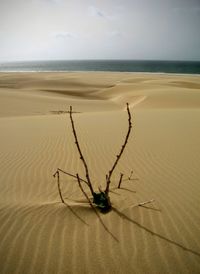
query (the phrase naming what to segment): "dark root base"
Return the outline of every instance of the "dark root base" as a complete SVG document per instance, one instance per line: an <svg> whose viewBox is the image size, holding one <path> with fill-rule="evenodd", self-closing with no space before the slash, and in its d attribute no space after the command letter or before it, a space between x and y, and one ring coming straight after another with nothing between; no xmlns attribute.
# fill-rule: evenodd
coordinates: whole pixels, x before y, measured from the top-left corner
<svg viewBox="0 0 200 274"><path fill-rule="evenodd" d="M111 209L111 204L109 196L106 194L108 193L106 193L102 191L103 192L95 193L94 191L93 196L93 203L99 208L102 213L106 213L110 211Z"/></svg>

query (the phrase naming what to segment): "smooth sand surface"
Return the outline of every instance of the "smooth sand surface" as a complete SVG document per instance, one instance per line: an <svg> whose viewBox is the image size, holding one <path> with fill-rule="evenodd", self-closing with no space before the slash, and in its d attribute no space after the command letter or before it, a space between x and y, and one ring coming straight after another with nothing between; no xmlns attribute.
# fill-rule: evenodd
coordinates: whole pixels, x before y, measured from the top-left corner
<svg viewBox="0 0 200 274"><path fill-rule="evenodd" d="M200 273L200 76L159 74L109 73L0 73L0 256L0 273L36 274L41 273L53 274L60 273ZM113 177L110 196L113 210L107 214L101 214L102 224L86 201L75 180L68 176L61 175L61 185L66 205L60 202L56 181L52 175L58 167L67 171L84 177L84 170L75 146L68 113L61 113L68 111L71 104L76 112L73 116L80 144L88 164L90 173L95 190L100 186L105 188L105 177L112 165L124 139L128 124L125 108L127 101L130 105L133 123L133 127L130 139ZM127 179L132 169L134 181L123 181L121 190L116 188L121 171ZM142 206L136 204L155 198L155 202Z"/></svg>

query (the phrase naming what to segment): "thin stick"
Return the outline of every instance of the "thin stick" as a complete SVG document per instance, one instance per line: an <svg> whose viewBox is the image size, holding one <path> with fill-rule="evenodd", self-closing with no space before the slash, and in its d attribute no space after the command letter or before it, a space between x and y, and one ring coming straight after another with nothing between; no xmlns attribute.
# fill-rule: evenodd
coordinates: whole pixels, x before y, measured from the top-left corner
<svg viewBox="0 0 200 274"><path fill-rule="evenodd" d="M121 157L127 144L130 134L132 126L131 119L131 114L129 108L129 104L127 103L128 122L128 131L126 136L125 139L124 143L121 148L120 153L115 157L117 157L111 169L108 174L107 180L107 184L105 192L108 193L109 191L109 186L111 181L111 177L113 173L113 172L117 165L119 160Z"/></svg>
<svg viewBox="0 0 200 274"><path fill-rule="evenodd" d="M128 180L132 180L131 179L133 173L133 170L132 170L129 177L128 176Z"/></svg>
<svg viewBox="0 0 200 274"><path fill-rule="evenodd" d="M144 206L146 204L151 203L155 201L156 200L153 199L143 202L131 205L131 206L122 210L123 211L129 208L132 208L140 206Z"/></svg>
<svg viewBox="0 0 200 274"><path fill-rule="evenodd" d="M56 172L58 171L59 171L65 174L77 179L76 175L74 175L63 170L59 168L58 167ZM88 182L85 180L81 178L80 179L80 180L88 185ZM54 175L53 174L54 178L56 173Z"/></svg>
<svg viewBox="0 0 200 274"><path fill-rule="evenodd" d="M133 173L133 169L130 173L131 174L127 177L129 178L123 179L123 181L127 181L140 180L137 178L132 178Z"/></svg>
<svg viewBox="0 0 200 274"><path fill-rule="evenodd" d="M118 183L118 188L120 188L122 180L124 174L122 172L120 175L119 185Z"/></svg>
<svg viewBox="0 0 200 274"><path fill-rule="evenodd" d="M62 196L60 184L60 180L59 171L57 171L54 175L54 177L57 176L57 185L60 198L62 202L62 203L66 203L65 202Z"/></svg>
<svg viewBox="0 0 200 274"><path fill-rule="evenodd" d="M155 201L156 200L152 199L151 200L139 203L138 206L142 206L146 204L151 203Z"/></svg>
<svg viewBox="0 0 200 274"><path fill-rule="evenodd" d="M90 179L88 167L86 162L84 158L81 150L80 147L77 136L75 128L74 123L72 116L72 106L70 106L70 113L69 111L72 128L73 134L74 135L75 143L79 153L80 157L80 158L82 161L85 169L86 177L88 184L89 187L93 197L94 191L92 187L92 184Z"/></svg>
<svg viewBox="0 0 200 274"><path fill-rule="evenodd" d="M56 177L57 176L58 189L61 200L63 204L67 206L72 213L81 221L85 224L88 225L76 212L72 209L70 205L65 202L62 196L60 185L60 180L59 171L55 171L57 172L52 176Z"/></svg>

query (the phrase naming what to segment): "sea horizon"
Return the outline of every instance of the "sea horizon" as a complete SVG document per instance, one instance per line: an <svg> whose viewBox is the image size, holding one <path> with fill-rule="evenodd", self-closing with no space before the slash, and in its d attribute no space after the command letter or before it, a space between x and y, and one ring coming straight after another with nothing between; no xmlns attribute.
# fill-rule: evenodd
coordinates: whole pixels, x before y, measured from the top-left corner
<svg viewBox="0 0 200 274"><path fill-rule="evenodd" d="M84 59L80 60L52 60L12 61L8 61L0 62L0 72L69 72L76 71L117 72L124 72L165 73L188 74L200 74L200 61L180 60L142 60L114 59Z"/></svg>

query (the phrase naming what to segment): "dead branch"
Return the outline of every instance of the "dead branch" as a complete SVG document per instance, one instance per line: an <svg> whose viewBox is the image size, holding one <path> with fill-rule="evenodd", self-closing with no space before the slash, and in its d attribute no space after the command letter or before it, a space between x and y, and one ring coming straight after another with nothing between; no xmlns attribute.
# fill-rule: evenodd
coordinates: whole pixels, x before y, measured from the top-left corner
<svg viewBox="0 0 200 274"><path fill-rule="evenodd" d="M77 179L76 175L74 175L59 168L58 167L56 172L58 171L59 171L67 175ZM88 185L88 182L85 180L81 178L80 179L80 180ZM53 174L54 178L56 173L54 175Z"/></svg>
<svg viewBox="0 0 200 274"><path fill-rule="evenodd" d="M60 180L59 174L59 170L57 170L53 176L55 177L57 176L58 189L61 200L64 205L68 207L71 212L82 222L86 225L89 225L74 211L70 205L65 202L62 196L60 185L60 181L59 178Z"/></svg>
<svg viewBox="0 0 200 274"><path fill-rule="evenodd" d="M127 145L131 130L132 126L131 119L131 114L129 108L129 104L127 103L128 122L128 131L126 135L124 143L121 148L120 152L116 157L116 159L111 169L108 173L107 178L107 182L105 183L107 183L105 192L107 193L109 192L109 188L111 180L111 177L118 163L118 162L122 155L126 146Z"/></svg>
<svg viewBox="0 0 200 274"><path fill-rule="evenodd" d="M65 203L62 194L60 184L60 172L67 175L77 179L79 187L93 209L100 220L105 229L107 230L107 229L101 219L96 209L97 206L103 213L109 212L112 207L111 204L109 194L109 187L111 182L111 178L114 171L121 157L128 142L128 141L132 126L131 119L131 114L129 109L129 105L127 102L128 125L128 130L123 144L119 153L116 158L112 167L106 176L106 188L103 192L99 186L99 192L94 192L91 180L89 175L89 171L88 166L81 150L76 131L74 121L72 115L73 115L72 106L70 106L69 114L72 128L72 131L77 149L85 170L85 179L79 177L78 173L75 175L58 168L54 175L55 178L57 175L57 180L58 190L62 203ZM83 182L88 186L93 197L93 200L90 199L84 189L82 185L82 181ZM118 185L118 188L120 188L122 183L124 174L121 173ZM133 180L131 177L133 172L131 170L131 172L130 176L126 179L124 180Z"/></svg>
<svg viewBox="0 0 200 274"><path fill-rule="evenodd" d="M93 196L94 192L90 178L89 173L88 167L84 157L83 156L78 140L75 128L74 123L72 116L72 106L70 106L70 113L69 111L72 128L73 134L74 135L75 143L79 153L80 157L81 161L82 160L85 170L86 175L85 173L85 175L88 183L88 187L89 187L92 194Z"/></svg>

